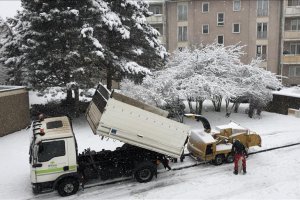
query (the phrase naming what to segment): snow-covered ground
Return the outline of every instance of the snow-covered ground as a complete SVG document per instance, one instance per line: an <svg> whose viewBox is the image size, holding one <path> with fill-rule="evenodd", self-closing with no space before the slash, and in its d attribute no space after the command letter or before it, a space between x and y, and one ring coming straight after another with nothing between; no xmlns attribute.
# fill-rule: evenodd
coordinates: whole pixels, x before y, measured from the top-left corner
<svg viewBox="0 0 300 200"><path fill-rule="evenodd" d="M215 166L207 164L176 171L164 171L158 175L158 178L144 184L138 183L132 179L124 182L110 185L100 186L89 188L84 191L80 190L76 195L64 198L65 199L300 199L300 145L258 154L250 155L247 161L247 174L235 176L233 173L233 164L227 164L220 166ZM1 138L0 139L0 156L1 160L0 167L0 199L56 199L60 198L56 192L38 195L32 195L29 173L28 155L30 132L23 130ZM262 148L256 147L250 150L255 151L297 142L300 142L300 119L295 117L265 112L262 113L262 118L249 119L246 114L240 113L233 113L230 118L225 118L223 113L212 112L212 108L206 105L206 110L203 114L208 118L211 123L212 127L223 124L229 123L231 120L260 134L262 138ZM80 152L89 147L96 150L107 149L112 149L122 144L112 140L101 140L98 136L94 136L84 118L74 119L74 129ZM184 122L196 128L202 128L201 123L194 121L186 121ZM188 165L194 162L188 158L182 163L176 163L173 167L180 165Z"/></svg>

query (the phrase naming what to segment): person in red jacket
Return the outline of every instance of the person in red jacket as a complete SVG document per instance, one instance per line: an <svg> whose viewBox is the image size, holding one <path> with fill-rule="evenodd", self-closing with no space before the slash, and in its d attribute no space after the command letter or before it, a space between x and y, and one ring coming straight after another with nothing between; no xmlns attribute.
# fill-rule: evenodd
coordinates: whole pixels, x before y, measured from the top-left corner
<svg viewBox="0 0 300 200"><path fill-rule="evenodd" d="M237 175L238 173L238 164L240 160L242 161L243 173L246 174L246 161L247 153L245 147L238 139L234 139L231 152L234 156L234 174Z"/></svg>

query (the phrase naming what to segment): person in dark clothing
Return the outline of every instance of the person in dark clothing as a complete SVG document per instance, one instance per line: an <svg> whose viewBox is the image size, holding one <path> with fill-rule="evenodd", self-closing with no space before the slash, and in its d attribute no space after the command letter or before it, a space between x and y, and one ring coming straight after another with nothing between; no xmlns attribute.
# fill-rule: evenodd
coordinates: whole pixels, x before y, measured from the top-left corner
<svg viewBox="0 0 300 200"><path fill-rule="evenodd" d="M238 175L238 163L241 159L242 162L242 164L244 175L246 172L246 161L247 153L245 147L239 140L236 139L235 138L232 146L232 150L231 151L234 156L234 174Z"/></svg>

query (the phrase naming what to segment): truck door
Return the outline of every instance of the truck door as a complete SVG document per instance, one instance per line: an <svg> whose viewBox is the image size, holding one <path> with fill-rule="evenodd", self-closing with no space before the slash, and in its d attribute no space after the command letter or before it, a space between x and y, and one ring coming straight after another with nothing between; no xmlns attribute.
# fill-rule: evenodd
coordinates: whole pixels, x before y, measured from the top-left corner
<svg viewBox="0 0 300 200"><path fill-rule="evenodd" d="M42 182L53 181L61 175L65 173L69 173L74 168L69 166L68 160L67 143L65 140L52 140L50 141L42 141L42 143L38 145L38 151L37 160L35 172L36 176L37 182Z"/></svg>

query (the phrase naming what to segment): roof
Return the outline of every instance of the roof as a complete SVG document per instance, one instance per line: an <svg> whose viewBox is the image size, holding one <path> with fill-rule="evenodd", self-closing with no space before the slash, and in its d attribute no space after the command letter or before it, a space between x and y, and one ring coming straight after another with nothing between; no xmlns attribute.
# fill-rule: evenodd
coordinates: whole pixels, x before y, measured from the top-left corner
<svg viewBox="0 0 300 200"><path fill-rule="evenodd" d="M38 135L37 134L37 138L40 140L44 140L60 138L69 137L73 137L73 134L71 125L69 120L68 117L65 116L61 117L46 118L41 122L41 126L37 127L40 129L43 129L45 133L46 134L42 136Z"/></svg>
<svg viewBox="0 0 300 200"><path fill-rule="evenodd" d="M221 130L231 128L231 129L242 130L248 130L246 128L242 127L237 124L233 122L230 122L229 124L217 126L216 127L217 130Z"/></svg>
<svg viewBox="0 0 300 200"><path fill-rule="evenodd" d="M27 93L26 87L22 86L12 86L0 85L0 97L14 95Z"/></svg>
<svg viewBox="0 0 300 200"><path fill-rule="evenodd" d="M196 130L198 129L194 130L191 130L191 132L190 136L193 141L197 141L202 142L207 144L216 142L216 140L212 137L213 136L200 130Z"/></svg>
<svg viewBox="0 0 300 200"><path fill-rule="evenodd" d="M293 97L300 98L300 87L298 86L294 86L296 87L284 88L279 91L273 91L273 94L278 95Z"/></svg>
<svg viewBox="0 0 300 200"><path fill-rule="evenodd" d="M12 91L15 90L26 89L26 87L24 86L14 86L0 85L0 92Z"/></svg>

